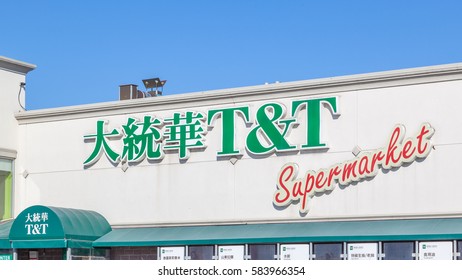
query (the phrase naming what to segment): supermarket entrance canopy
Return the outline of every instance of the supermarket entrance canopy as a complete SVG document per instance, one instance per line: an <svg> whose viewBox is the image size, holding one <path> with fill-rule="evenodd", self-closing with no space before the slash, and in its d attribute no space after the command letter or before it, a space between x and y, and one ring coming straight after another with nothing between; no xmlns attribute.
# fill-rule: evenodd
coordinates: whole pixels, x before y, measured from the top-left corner
<svg viewBox="0 0 462 280"><path fill-rule="evenodd" d="M20 213L14 221L9 234L9 238L12 248L90 248L93 241L111 231L111 227L105 218L97 212L92 211L66 208L52 207L38 205L29 207Z"/></svg>
<svg viewBox="0 0 462 280"><path fill-rule="evenodd" d="M4 222L0 222L0 249L8 249L10 248L9 235L13 220L11 220Z"/></svg>
<svg viewBox="0 0 462 280"><path fill-rule="evenodd" d="M127 228L115 229L93 242L93 247L143 246L163 246L229 244L286 243L321 242L364 242L387 241L422 240L449 240L462 239L462 218L452 219L423 219L401 220L357 221L304 222L261 224L227 225L160 227L138 228Z"/></svg>

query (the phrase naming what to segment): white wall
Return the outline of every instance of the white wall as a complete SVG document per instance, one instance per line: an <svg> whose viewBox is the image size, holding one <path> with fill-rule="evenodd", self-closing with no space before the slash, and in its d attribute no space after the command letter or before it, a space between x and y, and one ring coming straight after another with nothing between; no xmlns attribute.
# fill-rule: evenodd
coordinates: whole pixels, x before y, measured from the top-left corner
<svg viewBox="0 0 462 280"><path fill-rule="evenodd" d="M23 109L22 106L25 106L25 92L20 85L25 82L25 75L36 67L30 64L15 60L0 56L0 136L0 158L5 159L9 162L16 160L19 148L19 125L17 120L14 115ZM13 180L13 196L14 198L16 189L14 186L15 180ZM6 199L2 199L0 203L3 203ZM16 164L14 161L13 169ZM10 200L8 196L8 201Z"/></svg>
<svg viewBox="0 0 462 280"><path fill-rule="evenodd" d="M145 160L124 172L119 165L115 167L103 156L91 168L84 168L83 163L93 150L94 142L85 143L83 136L96 132L96 121L102 119L109 121L107 129L119 128L131 117L141 117L148 115L164 118L172 116L174 112L184 112L189 109L176 103L166 109L150 102L133 112L113 115L111 111L87 114L77 118L66 117L49 119L24 115L20 130L20 150L23 156L19 172L26 170L30 175L26 178L19 177L20 192L17 208L23 208L35 204L96 210L105 216L111 224L143 224L176 223L319 219L395 216L462 215L460 179L458 163L462 154L462 120L457 110L462 99L462 80L456 79L425 83L420 79L414 85L411 78L405 82L398 82L391 86L348 87L327 89L324 94L312 89L300 89L277 94L263 93L255 97L230 99L225 97L214 105L201 106L198 101L190 109L206 113L208 109L249 105L253 118L258 107L269 101L283 102L290 111L292 100L317 97L338 96L341 115L335 120L327 109L322 111L322 137L330 146L330 150L279 154L263 157L252 157L245 150L243 157L234 165L227 159L217 159L216 153L221 143L221 122L217 122L206 136L208 147L205 151L192 152L187 163L179 163L178 153L168 154L160 163L150 163ZM417 134L419 125L424 122L430 123L436 131L432 139L435 148L427 158L393 170L379 172L376 177L316 196L312 199L310 211L306 215L300 215L297 203L281 209L272 204L278 172L285 163L294 162L300 166L300 177L308 170L316 170L355 158L351 151L357 146L366 151L385 147L392 129L397 123L406 126L406 137ZM299 119L300 126L294 129L288 138L291 143L302 145L305 141L305 119L302 115ZM255 126L247 127L237 118L237 146L244 151L245 136ZM112 143L121 147L121 141Z"/></svg>
<svg viewBox="0 0 462 280"><path fill-rule="evenodd" d="M20 87L20 83L25 81L25 75L13 72L0 68L0 131L2 131L2 136L0 142L0 148L6 149L17 150L18 134L18 123L13 114L22 110L18 101L18 95ZM24 105L24 92L23 90L20 97L21 99L22 105Z"/></svg>

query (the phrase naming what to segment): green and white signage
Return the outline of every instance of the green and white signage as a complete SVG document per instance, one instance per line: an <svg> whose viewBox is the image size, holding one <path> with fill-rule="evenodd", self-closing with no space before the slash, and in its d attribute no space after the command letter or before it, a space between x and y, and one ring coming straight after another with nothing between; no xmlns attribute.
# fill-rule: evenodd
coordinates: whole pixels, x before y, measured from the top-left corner
<svg viewBox="0 0 462 280"><path fill-rule="evenodd" d="M449 241L443 241L441 242L419 242L419 260L453 260L453 242Z"/></svg>
<svg viewBox="0 0 462 280"><path fill-rule="evenodd" d="M0 260L13 260L13 255L11 254L0 254Z"/></svg>
<svg viewBox="0 0 462 280"><path fill-rule="evenodd" d="M309 244L281 244L280 247L280 260L309 260L310 254L310 248Z"/></svg>
<svg viewBox="0 0 462 280"><path fill-rule="evenodd" d="M194 151L200 152L208 149L207 135L218 123L221 128L220 142L212 144L216 158L243 156L245 152L252 159L266 158L275 153L280 157L287 153L293 155L303 151L317 149L326 152L329 147L326 139L322 138L324 123L335 121L340 115L338 96L329 97L293 100L287 103L289 107L279 102L268 102L256 107L250 105L209 109L206 113L189 110L172 113L171 117L159 118L155 113L146 115L141 119L131 117L120 127L112 127L107 121L101 120L96 121L96 132L84 135L85 142L91 142L93 150L83 163L85 168L89 168L98 161L103 154L115 165L122 163L138 163L147 158L151 164L161 162L166 153L177 153L180 161L185 163ZM313 198L330 192L338 185L345 186L368 179L374 178L380 170L391 170L427 157L433 148L431 139L436 130L428 123L422 123L414 134L406 135L406 127L400 123L391 128L388 139L384 140L384 146L359 152L352 159L335 163L315 170L299 170L299 162L287 162L278 169L265 171L265 176L271 176L276 179L269 188L277 187L272 198L273 206L282 209L296 203L302 216L308 212ZM289 137L294 130L302 130L293 138ZM325 121L320 117L327 114L332 117ZM246 139L236 139L237 132Z"/></svg>
<svg viewBox="0 0 462 280"><path fill-rule="evenodd" d="M180 161L187 160L193 150L203 150L207 148L207 132L212 129L216 123L221 122L222 126L220 149L215 152L218 157L243 155L243 148L251 155L267 155L277 152L284 152L313 149L327 149L328 145L321 137L321 111L328 108L334 117L339 116L338 103L337 97L326 97L291 101L291 109L287 112L285 105L277 102L272 102L264 104L251 113L251 106L231 107L207 110L207 113L192 111L174 112L172 116L162 119L153 114L144 116L141 120L129 117L124 125L120 128L111 126L107 121L97 120L95 132L84 136L85 141L94 141L93 150L83 163L85 167L89 167L98 161L102 154L105 154L110 161L115 164L122 162L138 163L144 159L161 161L167 152L177 152ZM288 139L291 130L300 125L305 126L306 134L305 140L301 143L291 143ZM235 139L237 126L250 127L247 133L244 147L237 147ZM302 113L304 115L305 123L300 123ZM118 149L114 148L114 141L118 142Z"/></svg>
<svg viewBox="0 0 462 280"><path fill-rule="evenodd" d="M185 247L161 247L159 248L160 252L160 260L184 260L185 258Z"/></svg>
<svg viewBox="0 0 462 280"><path fill-rule="evenodd" d="M348 260L377 260L378 258L378 243L347 243Z"/></svg>
<svg viewBox="0 0 462 280"><path fill-rule="evenodd" d="M244 245L232 245L228 246L218 246L218 259L221 260L244 260L244 255L245 249Z"/></svg>
<svg viewBox="0 0 462 280"><path fill-rule="evenodd" d="M22 240L45 239L62 238L64 234L61 223L55 213L49 210L49 208L42 206L33 206L22 212L20 214L15 220L12 226L10 234L15 239Z"/></svg>

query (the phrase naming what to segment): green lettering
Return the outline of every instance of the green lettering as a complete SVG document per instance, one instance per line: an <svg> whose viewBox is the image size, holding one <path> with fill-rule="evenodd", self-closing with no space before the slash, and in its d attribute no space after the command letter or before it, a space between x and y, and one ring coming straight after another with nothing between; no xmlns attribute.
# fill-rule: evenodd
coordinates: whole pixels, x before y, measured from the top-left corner
<svg viewBox="0 0 462 280"><path fill-rule="evenodd" d="M283 119L285 112L285 107L278 103L268 103L259 108L256 114L256 125L249 133L246 140L246 146L249 151L254 154L267 154L274 151L294 151L297 147L289 144L285 138L296 120L297 119ZM266 143L262 143L263 138Z"/></svg>
<svg viewBox="0 0 462 280"><path fill-rule="evenodd" d="M307 138L306 144L302 145L300 149L309 149L324 148L328 146L326 144L321 142L321 105L326 105L330 107L331 111L334 116L340 115L338 112L337 101L337 97L327 97L329 98L324 98L301 100L292 102L292 116L295 117L298 112L305 108L306 109L307 125L306 132L307 130Z"/></svg>
<svg viewBox="0 0 462 280"><path fill-rule="evenodd" d="M211 127L215 118L221 116L222 122L222 144L221 151L216 152L218 156L222 156L241 155L241 151L235 147L235 116L240 115L243 117L245 122L248 123L250 122L249 117L249 110L248 105L244 107L239 107L220 109L209 110L208 115L207 124Z"/></svg>

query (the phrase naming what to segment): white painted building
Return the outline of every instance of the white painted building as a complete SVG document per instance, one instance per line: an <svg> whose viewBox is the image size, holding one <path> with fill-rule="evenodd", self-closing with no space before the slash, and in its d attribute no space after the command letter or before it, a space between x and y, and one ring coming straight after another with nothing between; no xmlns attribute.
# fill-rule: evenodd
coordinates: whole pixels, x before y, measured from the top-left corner
<svg viewBox="0 0 462 280"><path fill-rule="evenodd" d="M393 258L416 259L459 258L462 235L462 191L458 183L458 160L462 153L462 121L456 112L462 97L462 63L438 66L202 92L33 111L21 111L15 96L6 98L16 109L2 112L9 121L0 125L13 134L0 147L14 154L13 216L18 220L28 207L39 205L96 212L106 218L113 230L92 242L92 248L108 248L107 258L137 258L294 259L388 259ZM17 91L24 76L33 66L15 61L26 68L21 75L0 71L0 90ZM37 249L38 244L23 245L10 233L10 243L17 256ZM17 75L15 82L8 80L6 75ZM67 258L77 255L68 249Z"/></svg>
<svg viewBox="0 0 462 280"><path fill-rule="evenodd" d="M14 114L24 110L25 102L25 75L30 71L34 69L34 65L18 61L4 57L0 57L0 130L2 134L0 145L0 220L12 218L12 205L11 196L13 179L12 176L12 161L16 159L19 148L19 126Z"/></svg>

